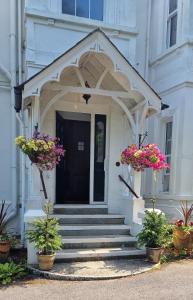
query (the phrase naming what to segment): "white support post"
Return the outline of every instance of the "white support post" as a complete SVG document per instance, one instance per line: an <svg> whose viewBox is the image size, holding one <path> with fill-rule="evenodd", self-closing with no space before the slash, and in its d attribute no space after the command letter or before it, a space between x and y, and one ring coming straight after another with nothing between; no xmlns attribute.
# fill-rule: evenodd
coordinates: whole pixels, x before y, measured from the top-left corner
<svg viewBox="0 0 193 300"><path fill-rule="evenodd" d="M26 225L27 230L28 229L30 228L30 224L32 223L34 219L40 218L45 216L45 214L42 209L43 202L42 199L41 190L42 190L39 171L35 165L31 165L31 167L29 171L29 193L27 205L27 209L24 216L24 221ZM35 96L33 103L32 112L32 129L34 129L36 125L40 126L40 119L39 100L39 96ZM35 250L33 245L28 242L27 243L27 260L28 264L36 264L37 262L36 250ZM40 130L39 126L37 130Z"/></svg>
<svg viewBox="0 0 193 300"><path fill-rule="evenodd" d="M131 233L134 237L135 236L142 230L143 224L143 220L140 215L145 209L145 202L141 196L141 176L142 176L141 172L135 171L133 173L133 188L135 192L139 197L140 198L135 198L137 197L133 196L132 200L132 216ZM142 134L141 130L143 130L143 128L141 128L141 114L143 113L143 109L142 109L135 111L135 138L136 144L138 147L139 139L139 134Z"/></svg>

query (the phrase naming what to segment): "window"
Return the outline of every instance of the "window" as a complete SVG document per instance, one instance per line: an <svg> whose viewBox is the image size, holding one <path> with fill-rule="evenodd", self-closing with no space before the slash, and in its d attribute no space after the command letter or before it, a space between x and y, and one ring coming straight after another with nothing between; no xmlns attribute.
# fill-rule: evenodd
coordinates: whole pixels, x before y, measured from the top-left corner
<svg viewBox="0 0 193 300"><path fill-rule="evenodd" d="M177 36L177 17L178 19L177 10L177 1L179 0L169 0L168 10L167 27L167 48L171 47L176 44Z"/></svg>
<svg viewBox="0 0 193 300"><path fill-rule="evenodd" d="M102 21L103 19L103 0L62 0L62 13L77 16Z"/></svg>
<svg viewBox="0 0 193 300"><path fill-rule="evenodd" d="M168 164L171 164L171 157L172 139L172 121L168 121L170 122L165 123L165 153L166 159ZM170 169L167 169L163 171L163 192L169 192L170 184Z"/></svg>

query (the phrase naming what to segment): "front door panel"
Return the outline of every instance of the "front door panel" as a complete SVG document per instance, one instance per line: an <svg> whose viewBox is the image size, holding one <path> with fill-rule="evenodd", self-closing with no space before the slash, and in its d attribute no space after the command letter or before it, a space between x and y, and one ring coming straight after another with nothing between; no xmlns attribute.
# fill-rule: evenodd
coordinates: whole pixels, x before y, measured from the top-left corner
<svg viewBox="0 0 193 300"><path fill-rule="evenodd" d="M59 113L57 113L56 132L58 137L60 138L65 150L66 150L65 155L61 162L57 167L56 172L56 203L65 204L89 204L89 189L90 167L90 122L88 121L67 120L62 118Z"/></svg>

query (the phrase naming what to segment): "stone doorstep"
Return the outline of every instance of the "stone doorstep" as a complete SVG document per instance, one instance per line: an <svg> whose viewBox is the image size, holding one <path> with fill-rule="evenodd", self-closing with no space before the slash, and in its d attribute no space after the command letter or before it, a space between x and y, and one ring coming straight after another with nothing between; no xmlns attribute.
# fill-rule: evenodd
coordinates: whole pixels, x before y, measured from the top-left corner
<svg viewBox="0 0 193 300"><path fill-rule="evenodd" d="M86 249L73 249L61 250L56 253L56 261L58 262L83 261L87 262L88 261L107 260L111 260L117 258L117 259L124 258L135 258L144 257L146 253L145 250L141 249L137 249L133 247L118 247L116 248L106 248Z"/></svg>
<svg viewBox="0 0 193 300"><path fill-rule="evenodd" d="M45 278L56 280L70 280L74 281L93 280L101 280L116 279L136 275L150 271L159 267L159 264L153 264L148 262L144 259L136 259L132 260L126 259L115 259L117 260L103 261L80 262L64 263L56 263L51 271L43 271L39 270L37 266L29 265L28 268L32 273Z"/></svg>

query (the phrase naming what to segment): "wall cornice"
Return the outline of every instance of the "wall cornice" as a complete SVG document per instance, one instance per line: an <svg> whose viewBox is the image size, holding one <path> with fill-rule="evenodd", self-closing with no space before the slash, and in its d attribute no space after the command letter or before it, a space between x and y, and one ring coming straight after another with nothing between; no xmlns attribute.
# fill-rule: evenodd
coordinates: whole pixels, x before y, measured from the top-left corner
<svg viewBox="0 0 193 300"><path fill-rule="evenodd" d="M121 34L130 35L134 35L134 36L138 34L137 28L136 27L132 27L110 24L105 23L101 21L97 21L93 20L69 15L61 14L54 14L50 12L49 11L45 13L41 11L33 9L31 9L25 8L25 13L28 17L37 18L43 19L50 23L50 25L54 25L56 21L57 22L62 22L67 23L73 25L80 25L86 29L87 27L88 31L89 31L94 28L99 27L104 30L113 31L115 35Z"/></svg>

